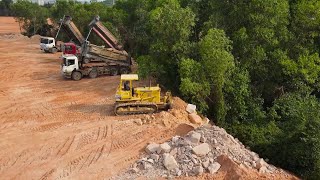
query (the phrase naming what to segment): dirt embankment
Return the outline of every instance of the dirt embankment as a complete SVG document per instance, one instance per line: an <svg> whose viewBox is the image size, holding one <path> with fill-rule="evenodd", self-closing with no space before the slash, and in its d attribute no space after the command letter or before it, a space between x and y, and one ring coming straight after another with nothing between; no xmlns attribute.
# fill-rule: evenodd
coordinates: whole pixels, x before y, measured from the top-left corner
<svg viewBox="0 0 320 180"><path fill-rule="evenodd" d="M10 17L0 17L1 26L0 31L0 35L6 33L20 33L20 29L19 25L15 20L14 18Z"/></svg>
<svg viewBox="0 0 320 180"><path fill-rule="evenodd" d="M193 129L194 125L189 122L185 109L185 103L178 98L174 99L175 108L170 112L164 112L151 115L124 116L116 117L113 113L114 94L119 80L119 76L105 76L94 79L85 78L80 81L65 80L60 74L60 54L46 54L40 51L38 42L39 36L28 38L18 34L19 26L13 19L0 17L0 106L0 176L4 179L89 179L102 179L118 175L123 172L141 157L147 144L151 142L162 143L177 135L183 136Z"/></svg>

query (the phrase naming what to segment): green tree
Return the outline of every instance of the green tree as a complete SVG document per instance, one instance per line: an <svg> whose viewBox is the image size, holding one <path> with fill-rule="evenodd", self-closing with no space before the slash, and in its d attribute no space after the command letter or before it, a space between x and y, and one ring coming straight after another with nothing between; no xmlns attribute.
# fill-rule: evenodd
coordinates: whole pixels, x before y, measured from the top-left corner
<svg viewBox="0 0 320 180"><path fill-rule="evenodd" d="M196 60L190 59L182 59L179 66L179 74L181 78L181 83L179 89L181 93L185 98L187 101L197 105L197 108L200 112L205 113L208 111L209 107L207 103L207 98L210 94L210 85L205 75L203 65L199 62L194 61Z"/></svg>
<svg viewBox="0 0 320 180"><path fill-rule="evenodd" d="M12 0L3 0L1 1L0 2L0 10L2 11L1 15L5 15L6 16L10 15L10 10L11 10L10 8L13 2Z"/></svg>
<svg viewBox="0 0 320 180"><path fill-rule="evenodd" d="M151 41L149 49L149 53L151 58L150 60L152 65L157 67L157 78L162 82L173 89L179 87L178 67L180 59L186 56L189 52L188 48L190 43L188 43L188 39L191 33L191 29L194 25L194 15L189 8L181 8L177 0L166 0L162 1L157 1L158 5L155 9L150 12L150 31Z"/></svg>
<svg viewBox="0 0 320 180"><path fill-rule="evenodd" d="M277 142L268 147L268 154L273 162L292 171L297 173L304 178L309 179L320 179L320 114L319 110L320 106L319 102L314 96L302 96L299 94L295 93L293 94L288 94L276 101L274 106L270 112L271 116L281 131L277 138Z"/></svg>
<svg viewBox="0 0 320 180"><path fill-rule="evenodd" d="M225 119L226 112L223 92L223 88L225 84L226 79L230 71L234 66L234 58L231 52L232 47L231 42L226 36L223 30L214 29L210 29L207 34L207 35L202 38L200 42L200 52L202 65L205 67L205 72L208 79L210 83L211 88L211 92L212 102L214 112L214 116L218 123L223 123Z"/></svg>
<svg viewBox="0 0 320 180"><path fill-rule="evenodd" d="M20 27L24 30L26 35L30 36L36 34L40 32L42 27L47 24L47 19L49 15L48 9L42 7L37 4L26 1L19 0L11 6L12 12L14 14L15 18L19 23Z"/></svg>
<svg viewBox="0 0 320 180"><path fill-rule="evenodd" d="M307 53L304 51L308 51L311 53L319 52L319 41L320 11L319 13L320 6L320 2L316 0L302 0L298 1L291 1L291 14L292 18L291 19L290 28L292 35L290 45L290 56L296 60L300 54Z"/></svg>

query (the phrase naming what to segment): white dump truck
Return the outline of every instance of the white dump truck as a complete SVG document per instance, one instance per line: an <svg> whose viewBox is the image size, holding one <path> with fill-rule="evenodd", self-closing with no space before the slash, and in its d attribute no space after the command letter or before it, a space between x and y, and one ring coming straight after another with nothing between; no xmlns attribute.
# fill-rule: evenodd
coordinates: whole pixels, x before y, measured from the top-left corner
<svg viewBox="0 0 320 180"><path fill-rule="evenodd" d="M40 42L40 49L45 52L55 53L59 51L61 51L61 44L60 44L57 42L56 42L55 38L51 37L41 37Z"/></svg>
<svg viewBox="0 0 320 180"><path fill-rule="evenodd" d="M100 62L94 63L83 64L82 61L79 61L78 56L70 54L64 54L63 56L62 54L61 74L66 78L70 78L77 81L82 79L84 76L88 76L91 78L95 78L100 75L110 75L114 76L120 74L126 74L130 72L131 71L130 66L131 64L126 60L116 60L104 59Z"/></svg>

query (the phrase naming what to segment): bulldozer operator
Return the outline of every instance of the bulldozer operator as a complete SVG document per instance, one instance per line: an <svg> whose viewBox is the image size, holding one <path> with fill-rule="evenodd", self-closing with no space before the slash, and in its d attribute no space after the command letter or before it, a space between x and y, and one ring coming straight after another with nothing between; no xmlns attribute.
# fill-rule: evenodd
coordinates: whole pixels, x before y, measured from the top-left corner
<svg viewBox="0 0 320 180"><path fill-rule="evenodd" d="M129 81L125 81L124 84L124 91L130 91L130 88L132 91L132 96L134 96L134 89L132 86L132 90L130 87L130 82Z"/></svg>
<svg viewBox="0 0 320 180"><path fill-rule="evenodd" d="M125 81L124 84L124 89L125 91L129 91L130 89L129 81Z"/></svg>

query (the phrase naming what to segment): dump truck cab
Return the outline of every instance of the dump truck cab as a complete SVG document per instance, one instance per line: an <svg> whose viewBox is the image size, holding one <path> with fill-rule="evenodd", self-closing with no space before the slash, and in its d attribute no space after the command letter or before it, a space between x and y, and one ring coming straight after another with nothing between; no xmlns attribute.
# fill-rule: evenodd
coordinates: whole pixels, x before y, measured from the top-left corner
<svg viewBox="0 0 320 180"><path fill-rule="evenodd" d="M79 70L79 62L78 57L72 54L64 54L62 57L61 71L62 75L68 78L70 78L74 70L75 71Z"/></svg>
<svg viewBox="0 0 320 180"><path fill-rule="evenodd" d="M77 46L75 46L77 45L71 42L67 42L69 43L64 43L64 47L63 54L68 54L75 55L80 54L80 51L79 51Z"/></svg>
<svg viewBox="0 0 320 180"><path fill-rule="evenodd" d="M57 52L56 43L55 39L52 37L41 37L40 40L40 49L46 52Z"/></svg>

